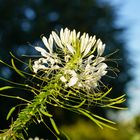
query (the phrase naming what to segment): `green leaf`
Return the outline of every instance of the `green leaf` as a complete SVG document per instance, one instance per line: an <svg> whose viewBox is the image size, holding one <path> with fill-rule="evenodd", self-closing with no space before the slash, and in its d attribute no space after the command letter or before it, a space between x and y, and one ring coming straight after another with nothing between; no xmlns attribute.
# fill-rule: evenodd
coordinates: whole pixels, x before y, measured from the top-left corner
<svg viewBox="0 0 140 140"><path fill-rule="evenodd" d="M83 114L83 115L87 117L94 122L102 129L103 129L102 125L99 123L100 122L91 116L91 115L84 111L80 109L78 109L79 112Z"/></svg>
<svg viewBox="0 0 140 140"><path fill-rule="evenodd" d="M52 115L42 109L40 109L40 112L46 116L48 117L52 117Z"/></svg>
<svg viewBox="0 0 140 140"><path fill-rule="evenodd" d="M108 91L104 93L103 94L103 95L98 98L94 98L94 100L100 100L106 96L108 94L109 94L112 89L111 87L109 90L108 88Z"/></svg>
<svg viewBox="0 0 140 140"><path fill-rule="evenodd" d="M124 98L126 95L124 93L123 95L116 98L111 99L107 100L111 102L113 101L117 101Z"/></svg>
<svg viewBox="0 0 140 140"><path fill-rule="evenodd" d="M0 90L0 91L10 89L15 87L9 86L3 86L5 87L1 87Z"/></svg>
<svg viewBox="0 0 140 140"><path fill-rule="evenodd" d="M78 105L73 106L76 108L80 108L86 101L86 99L85 99Z"/></svg>
<svg viewBox="0 0 140 140"><path fill-rule="evenodd" d="M15 60L11 59L11 62L14 69L19 75L25 78L26 78L24 74L19 70L17 69L14 63L14 61Z"/></svg>
<svg viewBox="0 0 140 140"><path fill-rule="evenodd" d="M17 107L12 107L7 115L6 120L9 120L10 117L12 113L13 113L16 108Z"/></svg>
<svg viewBox="0 0 140 140"><path fill-rule="evenodd" d="M88 113L90 113L91 112L87 112L83 110L79 109L78 110L78 111L90 119L94 122L102 129L103 129L103 126L107 127L114 130L118 130L117 129L109 125L104 122L101 121L105 121L109 123L115 124L115 123L111 121L96 115L92 114L92 116ZM97 120L96 118L100 119L101 120ZM97 117L95 118L91 117L94 116L95 117Z"/></svg>
<svg viewBox="0 0 140 140"><path fill-rule="evenodd" d="M113 130L117 130L117 128L111 126L100 121L100 123L103 127L104 126Z"/></svg>
<svg viewBox="0 0 140 140"><path fill-rule="evenodd" d="M103 121L105 121L109 123L116 124L115 122L109 120L99 116L94 114L92 114L93 116Z"/></svg>
<svg viewBox="0 0 140 140"><path fill-rule="evenodd" d="M50 121L54 129L59 136L60 134L60 133L56 125L54 120L51 118L50 117Z"/></svg>

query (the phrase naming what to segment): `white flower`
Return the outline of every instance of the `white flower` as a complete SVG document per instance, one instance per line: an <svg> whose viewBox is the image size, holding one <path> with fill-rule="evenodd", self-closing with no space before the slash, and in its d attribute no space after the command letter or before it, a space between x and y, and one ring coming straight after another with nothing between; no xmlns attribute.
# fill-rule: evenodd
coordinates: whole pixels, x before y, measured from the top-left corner
<svg viewBox="0 0 140 140"><path fill-rule="evenodd" d="M94 89L99 86L100 81L102 77L102 76L106 75L108 66L104 63L105 59L106 58L102 56L103 52L104 54L105 46L99 38L97 41L95 36L89 36L89 34L85 33L83 33L80 37L80 32L76 33L76 31L75 30L71 31L67 28L60 30L60 35L53 31L48 40L43 35L42 40L43 42L46 47L46 50L40 47L35 47L35 49L41 53L42 57L34 62L33 69L35 73L39 70L43 70L56 69L60 72L60 81L65 84L66 87L85 88L88 90Z"/></svg>

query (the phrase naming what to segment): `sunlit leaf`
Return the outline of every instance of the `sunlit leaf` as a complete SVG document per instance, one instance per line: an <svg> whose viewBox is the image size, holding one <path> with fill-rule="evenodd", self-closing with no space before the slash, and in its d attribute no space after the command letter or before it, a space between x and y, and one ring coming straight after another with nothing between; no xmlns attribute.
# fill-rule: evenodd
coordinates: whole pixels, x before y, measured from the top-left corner
<svg viewBox="0 0 140 140"><path fill-rule="evenodd" d="M12 107L7 115L6 120L9 120L10 117L13 112L15 111L16 107Z"/></svg>
<svg viewBox="0 0 140 140"><path fill-rule="evenodd" d="M0 91L10 89L15 87L9 86L3 86L5 87L1 87L0 90Z"/></svg>
<svg viewBox="0 0 140 140"><path fill-rule="evenodd" d="M50 117L50 121L54 129L59 136L60 133L56 125L55 121L51 118Z"/></svg>

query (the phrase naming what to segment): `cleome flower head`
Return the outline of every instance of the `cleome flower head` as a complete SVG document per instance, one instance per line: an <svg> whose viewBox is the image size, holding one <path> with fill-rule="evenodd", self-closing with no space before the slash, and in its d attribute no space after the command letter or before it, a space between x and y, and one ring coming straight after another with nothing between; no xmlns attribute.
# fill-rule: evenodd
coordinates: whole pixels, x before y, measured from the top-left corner
<svg viewBox="0 0 140 140"><path fill-rule="evenodd" d="M66 86L64 87L72 87L78 89L85 89L88 91L96 89L99 85L102 76L106 75L107 71L107 64L103 61L105 61L105 57L102 56L104 52L105 48L105 44L103 44L101 40L96 38L95 36L89 36L89 34L85 33L84 32L81 36L79 31L78 34L75 30L71 31L67 28L63 29L61 29L59 34L53 31L52 32L48 39L44 36L43 35L42 40L46 48L44 49L40 47L35 47L35 49L39 52L40 52L41 56L42 57L37 60L35 60L33 66L33 71L36 73L43 70L45 73L49 73L54 70L58 73L60 74L59 80Z"/></svg>

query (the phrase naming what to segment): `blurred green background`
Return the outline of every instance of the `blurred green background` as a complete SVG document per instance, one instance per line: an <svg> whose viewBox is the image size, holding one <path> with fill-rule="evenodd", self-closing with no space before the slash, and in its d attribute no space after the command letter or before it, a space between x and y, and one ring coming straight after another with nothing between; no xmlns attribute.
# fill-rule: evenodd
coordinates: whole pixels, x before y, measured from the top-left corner
<svg viewBox="0 0 140 140"><path fill-rule="evenodd" d="M68 1L64 0L26 0L22 1L12 0L0 0L0 59L10 64L10 51L16 55L19 58L25 61L27 59L20 56L24 54L30 55L37 54L34 51L33 46L41 43L40 35L44 34L44 35L48 36L52 30L58 31L62 28L68 27L70 29L76 29L77 31L86 32L91 35L95 35L103 41L106 45L106 50L105 54L111 53L118 49L120 50L111 57L119 60L117 61L118 65L114 63L110 64L112 67L116 67L121 71L115 79L106 77L102 80L110 87L114 87L110 97L117 97L125 93L127 94L126 90L126 85L133 77L129 71L132 64L128 61L127 56L129 55L125 38L124 33L127 29L123 26L117 26L118 14L118 8L107 2L100 0L72 0ZM61 129L65 132L74 140L113 140L117 139L124 140L139 140L140 138L139 133L140 127L140 123L139 116L132 121L125 124L117 122L118 131L114 131L106 129L101 130L96 126L90 122L79 116L71 113L70 112L52 108L54 112L56 120ZM11 107L16 105L21 102L14 99L8 99L0 96L0 129L6 129L11 122L5 119L8 112ZM37 126L33 124L29 129L29 137L33 137L37 136L41 137L45 139L53 140L55 139L48 129L41 125ZM0 76L7 79L17 82L24 83L29 81L24 80L13 71L0 63ZM105 110L98 108L90 108L94 113L113 119L117 119L115 113L118 113L114 110ZM32 99L31 94L24 91L18 90L5 91L6 94L17 95L28 99ZM0 86L11 85L8 83L0 80ZM21 64L17 64L19 68L23 69L25 67ZM14 114L13 119L15 119L20 108ZM129 105L127 102L121 106L125 107ZM111 72L108 74L114 77L115 75Z"/></svg>

